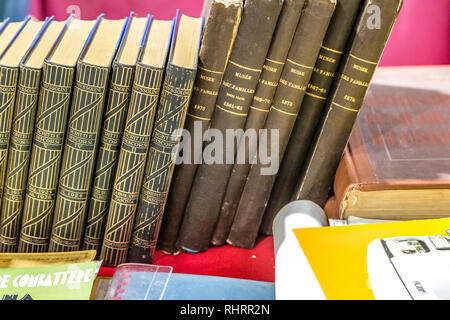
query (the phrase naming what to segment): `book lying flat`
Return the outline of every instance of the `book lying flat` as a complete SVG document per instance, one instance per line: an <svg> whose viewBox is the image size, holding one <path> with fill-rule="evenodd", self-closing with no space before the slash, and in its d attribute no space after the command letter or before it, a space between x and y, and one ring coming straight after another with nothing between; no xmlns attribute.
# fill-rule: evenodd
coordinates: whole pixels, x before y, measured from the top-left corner
<svg viewBox="0 0 450 320"><path fill-rule="evenodd" d="M412 219L450 217L450 134L449 130L450 122L450 66L441 67L417 67L383 68L378 69L350 139L348 147L337 171L334 186L340 217L356 216L364 218L389 219Z"/></svg>

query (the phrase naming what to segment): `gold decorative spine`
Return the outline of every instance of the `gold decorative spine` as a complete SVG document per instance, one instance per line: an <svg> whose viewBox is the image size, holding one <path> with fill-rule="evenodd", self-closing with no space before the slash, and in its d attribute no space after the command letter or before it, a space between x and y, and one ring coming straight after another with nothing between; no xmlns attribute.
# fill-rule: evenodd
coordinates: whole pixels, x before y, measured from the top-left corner
<svg viewBox="0 0 450 320"><path fill-rule="evenodd" d="M195 79L196 70L188 69L169 64L167 70L156 118L154 131L152 135L149 154L144 176L136 218L128 255L128 262L151 263L155 249L171 182L175 164L173 160L176 156L178 143L181 137L176 131L183 128Z"/></svg>
<svg viewBox="0 0 450 320"><path fill-rule="evenodd" d="M95 165L95 157L101 131L101 120L103 116L103 111L110 70L110 67L100 67L88 64L80 60L77 65L76 79L68 124L58 189L55 207L53 224L49 247L49 252L79 251L81 247L82 233L87 210L88 198Z"/></svg>
<svg viewBox="0 0 450 320"><path fill-rule="evenodd" d="M143 177L158 98L163 77L164 69L149 67L138 63L136 69L133 88L126 122L119 159L117 166L112 195L110 204L100 258L105 266L116 266L126 261L129 243L131 236L138 199Z"/></svg>
<svg viewBox="0 0 450 320"><path fill-rule="evenodd" d="M42 70L33 68L26 67L22 65L20 69L12 127L8 158L7 173L1 207L0 232L0 252L15 252L17 251L21 220L26 188L34 127L35 116L38 99L40 82Z"/></svg>
<svg viewBox="0 0 450 320"><path fill-rule="evenodd" d="M83 246L82 250L95 250L100 253L104 230L114 181L114 177L120 152L123 130L125 123L132 88L135 66L128 66L114 63L113 72L109 89L108 100L103 121L103 128L98 155L92 190L85 227Z"/></svg>
<svg viewBox="0 0 450 320"><path fill-rule="evenodd" d="M65 132L72 88L73 79L75 68L58 65L44 61L42 79L39 102L36 117L32 151L30 160L27 189L25 197L21 231L18 252L47 252L50 234L52 218L60 167Z"/></svg>

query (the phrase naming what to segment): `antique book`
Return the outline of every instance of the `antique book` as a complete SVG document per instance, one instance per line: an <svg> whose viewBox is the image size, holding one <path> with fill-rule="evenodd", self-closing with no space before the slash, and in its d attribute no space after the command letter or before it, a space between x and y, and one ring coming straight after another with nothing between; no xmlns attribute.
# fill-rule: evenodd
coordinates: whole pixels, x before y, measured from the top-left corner
<svg viewBox="0 0 450 320"><path fill-rule="evenodd" d="M298 26L280 79L280 83L277 89L264 127L267 131L267 154L277 153L278 166L282 159L285 150L310 79L326 32L336 5L336 0L307 0ZM271 164L269 169L262 159L258 159L256 163L251 166L227 240L227 243L237 247L252 248L256 240L263 215L273 187L278 169ZM274 146L272 136L276 132L276 140Z"/></svg>
<svg viewBox="0 0 450 320"><path fill-rule="evenodd" d="M52 218L58 180L66 126L69 109L76 64L78 58L89 42L89 35L95 29L96 21L84 21L70 17L61 34L45 59L42 72L38 106L37 107L33 143L28 173L27 190L25 196L21 229L18 252L48 252L48 242L50 237Z"/></svg>
<svg viewBox="0 0 450 320"><path fill-rule="evenodd" d="M127 19L115 20L108 20L100 16L97 22L97 29L89 36L92 38L87 49L78 59L72 99L66 132L65 143L61 165L59 182L54 211L53 223L49 246L49 252L77 251L81 249L82 234L90 195L90 188L96 162L96 153L99 143L103 116L112 62L122 38L123 31L127 24Z"/></svg>
<svg viewBox="0 0 450 320"><path fill-rule="evenodd" d="M242 12L242 0L214 0L210 12L210 17L204 27L201 46L199 54L198 69L191 99L184 128L191 136L191 146L190 157L187 157L187 151L183 151L184 161L175 167L172 184L169 195L158 240L158 248L165 252L172 253L178 252L176 245L177 237L198 165L201 161L202 152L194 153L202 150L203 135L209 127L223 75L236 35Z"/></svg>
<svg viewBox="0 0 450 320"><path fill-rule="evenodd" d="M112 194L107 217L100 258L105 266L116 266L126 261L129 245L145 167L156 110L171 40L176 22L176 17L173 21L151 20L149 29L146 33L144 42L138 57L134 79L133 87L124 130L121 148L114 181Z"/></svg>
<svg viewBox="0 0 450 320"><path fill-rule="evenodd" d="M284 205L288 203L293 192L318 123L340 63L344 50L362 6L363 0L354 1L337 0L336 8L331 20L327 33L325 37L304 98L286 149L264 216L260 229L260 233L266 235L272 234L272 225L274 217Z"/></svg>
<svg viewBox="0 0 450 320"><path fill-rule="evenodd" d="M450 104L450 66L440 67L417 67L379 68L376 72L353 130L347 147L336 174L334 185L339 218L346 219L351 216L373 219L397 220L439 218L450 216L450 138L449 134L450 118L448 111Z"/></svg>
<svg viewBox="0 0 450 320"><path fill-rule="evenodd" d="M304 6L305 0L285 0L263 68L255 93L244 128L245 132L253 131L257 133L263 128L276 90L279 82L284 65ZM238 153L244 153L245 156L244 163L235 163L232 171L222 203L218 220L211 240L211 244L218 246L225 244L245 183L247 176L251 166L250 159L252 159L257 151L258 141L249 139L242 139L238 148Z"/></svg>
<svg viewBox="0 0 450 320"><path fill-rule="evenodd" d="M193 88L197 70L199 49L203 25L203 18L194 18L182 15L179 24L176 37L173 42L158 107L153 131L137 210L128 254L127 262L151 264L156 247L160 228L171 182L181 135L179 131L183 128Z"/></svg>
<svg viewBox="0 0 450 320"><path fill-rule="evenodd" d="M97 158L96 168L94 175L85 226L82 250L96 250L98 255L100 252L106 220L109 207L116 168L122 140L122 136L129 104L137 59L145 33L149 25L149 17L140 18L130 15L130 21L124 33L124 39L113 62L111 78L108 91L108 96L103 119L103 126Z"/></svg>
<svg viewBox="0 0 450 320"><path fill-rule="evenodd" d="M225 139L226 130L243 129L258 82L283 3L283 0L247 0L244 5L243 14L235 41L221 85L211 123L209 134L205 138L211 142L205 144L204 158L196 173L177 242L178 247L190 252L197 252L207 250L216 224L228 180L232 170L235 153L237 148L235 144L236 136ZM216 139L221 141L216 148ZM198 232L200 225L202 231ZM221 134L215 137L217 133Z"/></svg>
<svg viewBox="0 0 450 320"><path fill-rule="evenodd" d="M402 0L389 1L371 0L365 2L350 42L331 93L319 124L306 161L298 180L292 199L310 200L322 207L325 203L332 185L333 179L365 95L403 2Z"/></svg>
<svg viewBox="0 0 450 320"><path fill-rule="evenodd" d="M20 39L9 49L7 54L15 58L14 64L20 63L13 117L12 116L11 134L8 155L3 197L1 204L0 233L0 252L16 252L18 244L24 199L25 195L34 128L35 116L37 107L42 67L45 57L61 32L65 22L57 22L50 18L45 21L40 31L22 60L18 61L32 39L26 39L27 43L21 43ZM29 32L27 36L32 36L36 31L25 28L24 32ZM37 30L39 24L32 28Z"/></svg>

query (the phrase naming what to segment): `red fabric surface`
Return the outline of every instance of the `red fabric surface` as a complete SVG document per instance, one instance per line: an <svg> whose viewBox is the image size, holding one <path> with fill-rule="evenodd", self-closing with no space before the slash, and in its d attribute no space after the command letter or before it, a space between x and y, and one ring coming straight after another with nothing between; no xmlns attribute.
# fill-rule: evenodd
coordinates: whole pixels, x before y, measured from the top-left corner
<svg viewBox="0 0 450 320"><path fill-rule="evenodd" d="M180 253L179 255L167 255L158 251L156 252L153 264L163 266L169 266L173 267L173 272L178 273L202 275L217 276L269 282L274 282L274 262L273 237L266 237L258 240L254 249L250 250L235 248L231 246L214 247L205 252L197 254ZM110 268L102 267L98 276L112 277L116 268Z"/></svg>

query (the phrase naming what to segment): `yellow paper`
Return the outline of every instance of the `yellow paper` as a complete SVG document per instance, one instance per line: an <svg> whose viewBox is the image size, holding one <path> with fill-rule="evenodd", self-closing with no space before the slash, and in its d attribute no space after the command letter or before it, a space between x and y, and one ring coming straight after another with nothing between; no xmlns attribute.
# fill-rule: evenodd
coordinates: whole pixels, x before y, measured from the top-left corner
<svg viewBox="0 0 450 320"><path fill-rule="evenodd" d="M327 299L334 300L373 300L374 296L371 289L367 269L367 250L369 243L378 238L384 239L393 237L412 236L447 235L446 230L450 229L450 218L441 219L410 221L387 223L346 226L296 229L294 232Z"/></svg>

